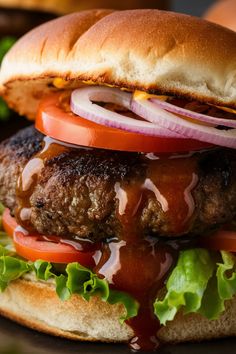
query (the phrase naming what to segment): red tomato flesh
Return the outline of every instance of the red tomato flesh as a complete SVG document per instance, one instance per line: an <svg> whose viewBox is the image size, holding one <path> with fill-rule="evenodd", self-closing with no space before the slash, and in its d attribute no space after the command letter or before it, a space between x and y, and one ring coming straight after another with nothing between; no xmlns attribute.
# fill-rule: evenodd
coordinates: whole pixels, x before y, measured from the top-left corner
<svg viewBox="0 0 236 354"><path fill-rule="evenodd" d="M2 222L3 229L5 230L8 235L9 236L13 238L14 232L16 228L18 225L15 219L15 218L10 215L10 211L9 209L5 209L3 213Z"/></svg>
<svg viewBox="0 0 236 354"><path fill-rule="evenodd" d="M31 261L35 261L39 259L55 263L62 263L79 262L81 265L89 267L94 267L95 263L93 257L96 251L97 250L83 252L79 250L74 246L70 244L66 244L67 241L55 236L33 235L28 235L26 231L17 224L15 219L11 216L9 210L5 209L3 216L3 227L7 234L13 238L14 245L17 253L24 258Z"/></svg>
<svg viewBox="0 0 236 354"><path fill-rule="evenodd" d="M236 231L230 230L219 230L209 236L206 236L201 238L199 244L200 246L208 249L218 251L222 250L230 252L236 252Z"/></svg>

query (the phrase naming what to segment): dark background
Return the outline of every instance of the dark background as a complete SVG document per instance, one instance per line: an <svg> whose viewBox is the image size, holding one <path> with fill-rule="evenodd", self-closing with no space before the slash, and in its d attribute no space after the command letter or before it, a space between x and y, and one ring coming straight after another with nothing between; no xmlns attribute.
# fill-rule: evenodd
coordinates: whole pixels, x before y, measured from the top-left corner
<svg viewBox="0 0 236 354"><path fill-rule="evenodd" d="M181 12L194 15L197 16L201 16L206 9L212 4L216 1L208 0L194 0L196 1L190 0L172 0L171 2L171 6L172 10L179 12Z"/></svg>

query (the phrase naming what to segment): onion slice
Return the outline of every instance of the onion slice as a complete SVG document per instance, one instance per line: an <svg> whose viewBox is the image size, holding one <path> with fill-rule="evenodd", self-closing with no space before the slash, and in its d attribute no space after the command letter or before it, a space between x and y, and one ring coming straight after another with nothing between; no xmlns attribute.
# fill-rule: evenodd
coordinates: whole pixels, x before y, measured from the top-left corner
<svg viewBox="0 0 236 354"><path fill-rule="evenodd" d="M100 106L93 102L113 103L124 107L128 110L131 110L132 94L119 90L120 89L105 87L96 86L92 87L85 87L74 90L71 95L71 111L75 114L99 124L132 132L134 132L152 136L157 136L177 138L182 138L179 134L173 131L169 130L151 122L128 117L124 115L114 112Z"/></svg>
<svg viewBox="0 0 236 354"><path fill-rule="evenodd" d="M231 119L227 119L215 117L210 116L192 111L186 109L181 107L179 107L165 101L160 100L157 98L151 98L150 101L154 103L161 108L173 113L180 114L180 115L195 119L204 122L208 123L214 126L220 126L218 125L234 128L236 128L236 118L235 120Z"/></svg>
<svg viewBox="0 0 236 354"><path fill-rule="evenodd" d="M166 111L162 109L156 104L149 100L137 99L133 98L131 105L131 110L145 119L153 123L161 126L174 132L192 139L194 139L214 144L231 148L236 148L236 129L224 130L220 130L214 127L205 126L191 122Z"/></svg>

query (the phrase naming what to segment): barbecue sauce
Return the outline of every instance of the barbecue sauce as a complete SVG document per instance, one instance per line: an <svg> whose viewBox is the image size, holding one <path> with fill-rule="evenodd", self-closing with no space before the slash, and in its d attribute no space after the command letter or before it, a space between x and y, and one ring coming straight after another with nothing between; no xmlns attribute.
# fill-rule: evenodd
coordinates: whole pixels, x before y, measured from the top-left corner
<svg viewBox="0 0 236 354"><path fill-rule="evenodd" d="M179 235L187 233L190 225L191 217L193 216L195 205L191 192L198 182L196 159L193 157L182 158L173 156L168 158L162 158L155 160L151 160L148 165L147 174L144 185L147 194L147 190L148 190L155 194L157 200L161 205L163 213L164 219L167 219L169 224L171 225L171 230L169 230L170 235Z"/></svg>
<svg viewBox="0 0 236 354"><path fill-rule="evenodd" d="M146 175L138 180L114 181L114 191L116 203L116 215L120 222L121 228L119 239L112 239L108 242L102 244L100 251L101 256L95 259L96 265L94 270L99 276L107 279L111 288L126 292L133 296L139 303L139 311L137 316L125 322L133 329L134 335L130 342L130 347L134 350L155 350L161 345L156 334L160 328L160 324L154 313L153 304L158 294L164 286L168 276L176 263L181 242L169 241L149 235L144 235L140 221L143 208L154 194L156 202L161 206L162 217L170 223L171 227L170 236L179 235L188 232L191 219L194 214L194 203L192 191L198 183L196 157L158 156L148 154L140 156L146 166ZM16 211L16 217L21 226L31 232L30 217L30 198L37 185L38 178L42 175L47 160L70 149L68 145L60 144L47 137L43 141L43 149L30 160L23 170L17 186L18 207Z"/></svg>
<svg viewBox="0 0 236 354"><path fill-rule="evenodd" d="M163 287L170 272L177 261L179 244L175 242L165 242L150 236L143 237L143 233L139 224L141 207L148 199L149 193L154 193L173 229L173 233L186 232L194 210L194 203L191 193L197 182L196 159L175 159L164 158L149 161L145 180L140 180L134 184L120 183L115 184L116 196L118 200L117 215L122 226L121 241L108 244L96 268L96 272L108 280L112 288L124 291L132 295L140 304L138 315L128 320L127 324L133 329L134 335L129 344L133 350L155 350L161 345L156 334L160 328L160 324L154 313L153 304L158 294Z"/></svg>
<svg viewBox="0 0 236 354"><path fill-rule="evenodd" d="M16 194L18 203L15 213L16 218L20 225L29 231L33 231L30 221L31 215L31 204L30 199L32 194L34 190L37 186L37 182L40 175L42 175L45 164L47 160L57 156L67 151L70 148L65 144L59 143L49 137L44 137L42 145L42 150L31 158L26 165L23 170L17 182Z"/></svg>

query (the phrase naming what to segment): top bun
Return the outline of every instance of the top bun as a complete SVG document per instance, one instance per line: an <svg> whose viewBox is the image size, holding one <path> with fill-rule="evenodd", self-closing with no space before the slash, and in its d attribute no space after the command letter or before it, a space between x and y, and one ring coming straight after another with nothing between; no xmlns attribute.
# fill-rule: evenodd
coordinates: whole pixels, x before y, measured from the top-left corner
<svg viewBox="0 0 236 354"><path fill-rule="evenodd" d="M52 84L55 77L67 80L67 88L79 86L83 82L112 85L130 89L138 89L150 92L169 94L174 94L217 104L230 106L236 109L236 33L220 26L201 19L181 14L156 10L130 10L122 11L100 10L91 10L68 15L39 26L20 39L12 48L4 58L0 74L0 82L2 93L10 106L30 118L34 118L39 100L44 95L56 89Z"/></svg>

